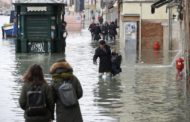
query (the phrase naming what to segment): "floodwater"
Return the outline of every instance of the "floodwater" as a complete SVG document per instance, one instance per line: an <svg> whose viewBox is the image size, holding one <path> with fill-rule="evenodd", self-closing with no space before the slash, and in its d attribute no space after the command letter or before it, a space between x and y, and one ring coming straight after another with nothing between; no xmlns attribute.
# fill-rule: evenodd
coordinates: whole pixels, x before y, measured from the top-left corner
<svg viewBox="0 0 190 122"><path fill-rule="evenodd" d="M67 39L66 58L73 68L74 69L74 73L79 79L82 85L84 92L84 96L79 100L84 121L85 122L190 122L189 115L190 112L188 92L184 80L178 81L175 80L175 68L171 66L176 53L172 53L172 55L168 55L167 60L163 60L167 57L162 56L158 56L159 63L154 65L151 60L151 64L146 63L145 59L149 59L151 55L141 55L141 61L136 61L137 57L130 57L133 52L129 54L130 50L126 53L126 49L117 48L121 53L123 57L122 68L123 72L119 75L111 79L107 78L103 79L98 79L98 66L92 64L92 59L96 45L92 44L90 40L90 35L87 29L79 33L69 33L69 37ZM15 41L12 39L0 39L0 117L0 122L24 122L23 115L23 111L19 108L18 99L22 83L19 81L22 75L29 65L36 63L40 64L43 68L46 80L49 82L51 78L50 74L48 72L50 65L56 60L64 57L63 54L19 54L15 53ZM3 24L9 18L0 16L0 24ZM129 61L134 60L134 63ZM117 46L111 45L114 47L119 47ZM144 51L143 54L147 54Z"/></svg>

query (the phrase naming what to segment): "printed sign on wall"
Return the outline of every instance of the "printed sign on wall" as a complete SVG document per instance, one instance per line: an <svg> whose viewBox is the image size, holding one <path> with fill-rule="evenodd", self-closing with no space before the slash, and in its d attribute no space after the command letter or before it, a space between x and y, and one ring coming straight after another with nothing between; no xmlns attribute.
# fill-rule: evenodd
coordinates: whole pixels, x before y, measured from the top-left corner
<svg viewBox="0 0 190 122"><path fill-rule="evenodd" d="M46 43L44 42L28 42L28 46L29 52L43 52L41 53L47 52L45 46Z"/></svg>

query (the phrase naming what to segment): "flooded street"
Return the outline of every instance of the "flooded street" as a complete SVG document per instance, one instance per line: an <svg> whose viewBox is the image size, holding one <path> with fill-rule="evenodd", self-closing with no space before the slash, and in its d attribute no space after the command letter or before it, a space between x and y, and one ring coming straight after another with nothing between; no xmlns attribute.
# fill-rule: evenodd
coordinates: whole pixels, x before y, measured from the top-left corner
<svg viewBox="0 0 190 122"><path fill-rule="evenodd" d="M92 58L96 47L96 45L92 44L90 38L89 30L85 29L80 33L69 33L69 36L66 40L67 44L65 57L74 69L74 73L79 79L83 88L84 92L83 98L79 100L84 121L85 122L190 122L190 116L189 97L186 90L185 81L175 81L175 68L171 65L176 54L176 52L171 52L172 54L165 60L161 57L158 56L157 60L165 65L156 62L157 65L145 64L150 57L150 55L142 56L141 59L144 63L136 62L137 57L132 56L124 49L118 49L121 53L123 57L122 68L123 72L119 75L111 79L98 79L98 66L93 64ZM22 83L19 81L22 75L29 65L36 63L40 64L43 68L46 80L50 83L51 77L48 71L52 63L58 59L63 58L64 54L27 54L23 53L15 54L15 43L13 39L4 40L0 38L0 82L0 122L24 122L23 113L18 104L18 99ZM7 17L0 16L0 24L2 25L4 21L8 21Z"/></svg>

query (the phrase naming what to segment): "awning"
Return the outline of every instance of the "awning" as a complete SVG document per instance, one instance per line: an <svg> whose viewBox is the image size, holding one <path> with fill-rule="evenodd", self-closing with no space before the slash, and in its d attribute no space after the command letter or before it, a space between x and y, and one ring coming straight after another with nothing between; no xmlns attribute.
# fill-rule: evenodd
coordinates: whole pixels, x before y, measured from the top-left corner
<svg viewBox="0 0 190 122"><path fill-rule="evenodd" d="M68 1L66 0L15 0L14 4L15 3L60 3L67 4Z"/></svg>
<svg viewBox="0 0 190 122"><path fill-rule="evenodd" d="M151 5L151 13L154 14L155 13L155 9L160 7L164 5L173 1L174 0L157 0L156 2Z"/></svg>

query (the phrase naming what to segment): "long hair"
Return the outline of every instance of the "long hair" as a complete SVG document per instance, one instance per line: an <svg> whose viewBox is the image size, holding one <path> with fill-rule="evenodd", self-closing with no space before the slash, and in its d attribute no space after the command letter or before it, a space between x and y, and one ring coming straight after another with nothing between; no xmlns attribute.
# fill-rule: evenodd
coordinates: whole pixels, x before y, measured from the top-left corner
<svg viewBox="0 0 190 122"><path fill-rule="evenodd" d="M44 78L43 72L41 66L37 64L34 64L32 65L28 68L26 72L23 76L24 83L25 82L33 82L35 84L41 84L45 82L46 83L45 79Z"/></svg>

